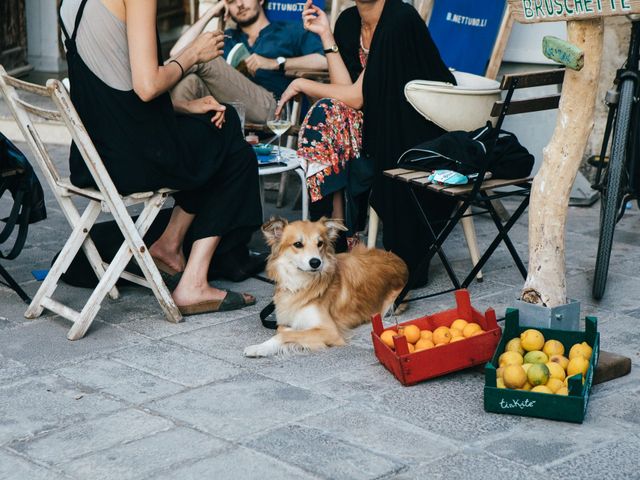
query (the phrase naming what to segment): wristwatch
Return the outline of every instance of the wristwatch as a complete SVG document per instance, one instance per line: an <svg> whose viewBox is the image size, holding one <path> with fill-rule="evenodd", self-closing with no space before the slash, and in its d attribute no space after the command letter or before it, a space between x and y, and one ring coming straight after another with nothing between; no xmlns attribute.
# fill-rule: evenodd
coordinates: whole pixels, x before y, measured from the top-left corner
<svg viewBox="0 0 640 480"><path fill-rule="evenodd" d="M337 45L335 44L330 47L326 49L324 49L324 53L326 54L333 53L338 53L339 51L339 49Z"/></svg>
<svg viewBox="0 0 640 480"><path fill-rule="evenodd" d="M280 72L284 72L285 71L285 67L286 59L285 57L280 56L276 58L276 61L278 65L278 69Z"/></svg>

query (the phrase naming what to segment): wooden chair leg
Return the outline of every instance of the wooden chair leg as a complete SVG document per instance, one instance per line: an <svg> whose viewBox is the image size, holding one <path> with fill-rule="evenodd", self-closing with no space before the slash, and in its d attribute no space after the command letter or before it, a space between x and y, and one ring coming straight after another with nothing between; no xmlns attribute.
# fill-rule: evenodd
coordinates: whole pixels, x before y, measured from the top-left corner
<svg viewBox="0 0 640 480"><path fill-rule="evenodd" d="M368 224L367 245L368 248L375 248L378 232L379 222L379 218L377 214L373 208L369 206L369 220Z"/></svg>
<svg viewBox="0 0 640 480"><path fill-rule="evenodd" d="M43 310L43 299L51 296L57 287L59 278L68 268L76 254L80 249L91 227L95 222L101 210L100 202L91 201L77 222L72 223L73 230L67 241L61 251L56 261L48 273L39 289L34 296L29 306L24 314L25 318L32 319L36 318L42 314Z"/></svg>
<svg viewBox="0 0 640 480"><path fill-rule="evenodd" d="M473 265L476 266L480 258L473 218L470 216L463 216L461 219L462 226L467 245ZM481 271L479 271L476 276L477 281L483 281L483 275ZM471 215L471 209L469 206L463 215Z"/></svg>

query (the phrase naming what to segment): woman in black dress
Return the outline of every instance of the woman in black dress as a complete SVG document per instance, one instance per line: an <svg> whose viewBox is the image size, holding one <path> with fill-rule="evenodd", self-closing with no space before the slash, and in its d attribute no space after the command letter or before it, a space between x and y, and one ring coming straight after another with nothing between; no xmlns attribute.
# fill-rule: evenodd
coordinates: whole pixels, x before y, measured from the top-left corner
<svg viewBox="0 0 640 480"><path fill-rule="evenodd" d="M244 140L237 115L210 97L173 105L168 92L194 64L211 60L222 53L223 33L204 33L166 64L161 64L156 26L157 0L64 0L61 9L61 23L65 37L72 100L120 194L153 190L166 187L178 190L170 222L163 234L149 249L160 269L170 273L183 272L173 297L183 315L234 309L255 303L255 297L217 289L208 284L207 275L212 256L218 247L227 249L246 241L262 221L257 164L253 150ZM72 145L70 157L71 181L78 186L90 186L94 183L76 147ZM195 240L187 261L183 255L182 245L187 231Z"/></svg>
<svg viewBox="0 0 640 480"><path fill-rule="evenodd" d="M383 242L385 248L398 254L413 272L433 241L433 235L422 224L405 186L384 177L383 171L395 167L400 154L421 142L442 135L443 130L423 118L404 98L404 87L409 81L419 79L455 83L454 77L443 62L424 22L412 6L399 0L356 0L356 6L341 12L332 34L325 14L308 0L303 15L305 28L320 35L327 55L331 84L322 84L305 79L298 79L292 82L281 98L281 104L299 93L316 98L326 97L338 100L362 112L362 136L358 159L350 159L349 164L363 171L367 165L373 172L370 203L383 221ZM455 204L428 192L416 192L432 224L449 217ZM329 216L335 211L335 201L326 203ZM412 280L416 286L426 283L426 278ZM334 169L333 175L345 174L342 169ZM333 182L350 186L353 181ZM304 125L301 134L309 129Z"/></svg>

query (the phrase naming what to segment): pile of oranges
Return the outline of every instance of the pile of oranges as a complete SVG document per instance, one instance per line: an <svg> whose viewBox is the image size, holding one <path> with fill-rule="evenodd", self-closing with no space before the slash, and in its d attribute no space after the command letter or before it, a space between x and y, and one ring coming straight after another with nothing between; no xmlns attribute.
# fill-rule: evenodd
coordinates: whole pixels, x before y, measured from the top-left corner
<svg viewBox="0 0 640 480"><path fill-rule="evenodd" d="M449 327L443 326L438 327L432 331L427 329L422 330L416 325L411 324L399 327L397 332L392 329L385 330L380 334L380 340L392 349L395 349L393 337L399 335L404 335L408 343L409 352L411 353L429 349L445 345L459 341L481 334L485 332L478 323L468 322L463 319L455 319Z"/></svg>

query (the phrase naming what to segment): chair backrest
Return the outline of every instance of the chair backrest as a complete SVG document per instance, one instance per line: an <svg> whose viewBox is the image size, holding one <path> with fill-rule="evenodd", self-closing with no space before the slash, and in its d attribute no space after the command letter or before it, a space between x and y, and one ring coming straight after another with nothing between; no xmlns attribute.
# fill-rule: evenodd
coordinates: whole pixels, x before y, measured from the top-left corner
<svg viewBox="0 0 640 480"><path fill-rule="evenodd" d="M60 81L53 79L49 80L45 87L20 80L8 75L0 64L0 88L17 123L32 151L38 164L51 188L55 191L60 190L60 183L63 177L55 165L47 149L38 132L40 125L33 122L31 116L33 115L42 119L64 122L98 188L111 208L113 196L120 197L103 163L73 105L66 89ZM24 100L18 92L22 93L26 92L51 99L57 108L53 110L37 106Z"/></svg>

